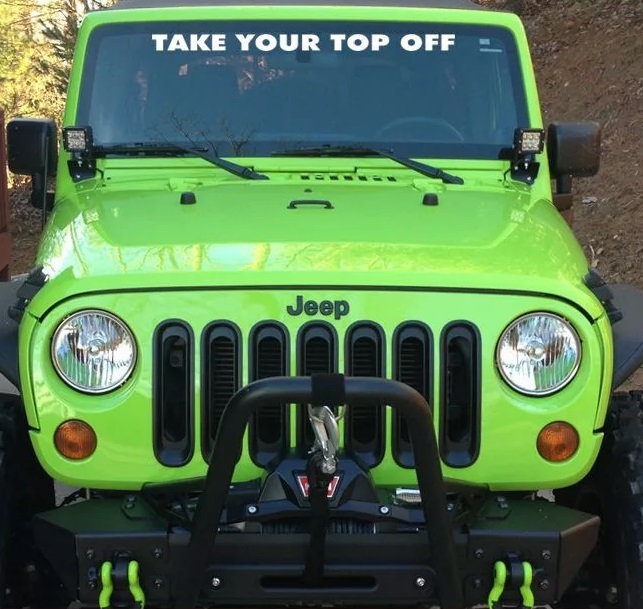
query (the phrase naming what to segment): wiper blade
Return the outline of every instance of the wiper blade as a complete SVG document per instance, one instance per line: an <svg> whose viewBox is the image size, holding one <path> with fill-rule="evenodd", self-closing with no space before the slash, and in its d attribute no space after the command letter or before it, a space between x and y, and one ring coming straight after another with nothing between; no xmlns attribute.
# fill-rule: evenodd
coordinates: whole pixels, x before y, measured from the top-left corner
<svg viewBox="0 0 643 609"><path fill-rule="evenodd" d="M225 160L221 158L209 148L205 147L189 147L171 143L129 143L125 144L118 144L110 146L94 146L94 151L100 155L111 154L146 154L155 155L168 154L177 156L187 154L194 155L207 161L216 166L245 179L270 179L266 175L258 173L247 167Z"/></svg>
<svg viewBox="0 0 643 609"><path fill-rule="evenodd" d="M445 183L458 184L464 184L464 180L457 176L452 175L436 167L426 164L418 162L408 158L399 156L387 150L361 146L353 146L342 145L338 146L305 147L272 153L272 156L322 157L354 157L379 156L387 158L429 177L439 179Z"/></svg>

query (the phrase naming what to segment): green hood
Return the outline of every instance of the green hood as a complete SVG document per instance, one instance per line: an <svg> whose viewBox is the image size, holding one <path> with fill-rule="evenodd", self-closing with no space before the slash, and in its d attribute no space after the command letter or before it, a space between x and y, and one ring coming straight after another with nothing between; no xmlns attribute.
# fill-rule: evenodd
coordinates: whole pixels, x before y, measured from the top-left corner
<svg viewBox="0 0 643 609"><path fill-rule="evenodd" d="M52 277L57 276L65 295L110 288L240 285L374 285L531 291L555 294L574 300L588 300L581 278L587 273L587 261L567 226L550 202L533 198L528 189L489 185L446 186L426 179L398 181L306 181L297 175L268 182L230 180L211 185L169 180L145 185L121 182L112 186L79 188L71 201L57 205L39 252L39 262ZM295 200L326 200L333 206L303 205L291 210L288 205ZM181 205L181 192L194 191L197 203ZM437 205L423 204L425 193L436 193Z"/></svg>

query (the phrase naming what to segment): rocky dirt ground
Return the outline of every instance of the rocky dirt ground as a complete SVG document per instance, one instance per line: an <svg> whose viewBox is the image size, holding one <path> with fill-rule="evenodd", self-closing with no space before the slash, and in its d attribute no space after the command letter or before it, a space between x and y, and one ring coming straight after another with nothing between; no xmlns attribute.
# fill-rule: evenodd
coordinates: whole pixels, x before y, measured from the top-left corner
<svg viewBox="0 0 643 609"><path fill-rule="evenodd" d="M597 120L603 125L603 150L601 170L596 177L577 181L575 185L574 229L592 264L608 281L632 283L643 289L643 190L640 184L642 176L643 94L643 0L476 0L483 4L514 11L522 17L530 40L546 123L555 120ZM12 193L13 273L25 272L32 264L40 232L40 214L25 202L25 190L17 187ZM633 381L633 385L643 386L643 370Z"/></svg>

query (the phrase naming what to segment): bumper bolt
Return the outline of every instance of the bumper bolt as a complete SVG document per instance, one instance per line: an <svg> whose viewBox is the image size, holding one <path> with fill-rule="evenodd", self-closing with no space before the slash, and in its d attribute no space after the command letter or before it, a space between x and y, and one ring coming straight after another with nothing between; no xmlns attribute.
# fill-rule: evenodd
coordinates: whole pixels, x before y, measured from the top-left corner
<svg viewBox="0 0 643 609"><path fill-rule="evenodd" d="M474 557L477 559L482 559L484 556L484 552L483 550L479 548L480 549L476 549L474 553Z"/></svg>
<svg viewBox="0 0 643 609"><path fill-rule="evenodd" d="M482 583L483 583L481 578L475 578L473 581L473 588L475 589L479 589L482 587Z"/></svg>
<svg viewBox="0 0 643 609"><path fill-rule="evenodd" d="M613 586L610 586L606 594L606 599L608 604L615 604L618 600L618 590L616 586L612 585Z"/></svg>
<svg viewBox="0 0 643 609"><path fill-rule="evenodd" d="M217 589L221 587L222 583L220 579L217 577L213 577L211 580L211 586L213 589Z"/></svg>
<svg viewBox="0 0 643 609"><path fill-rule="evenodd" d="M155 548L153 552L153 555L155 559L159 559L162 558L163 554L163 553L162 549L158 548Z"/></svg>
<svg viewBox="0 0 643 609"><path fill-rule="evenodd" d="M88 582L88 586L91 590L95 590L97 589L97 585L96 581L92 581L94 580Z"/></svg>
<svg viewBox="0 0 643 609"><path fill-rule="evenodd" d="M551 551L549 550L543 550L541 556L544 560L550 560L551 558Z"/></svg>
<svg viewBox="0 0 643 609"><path fill-rule="evenodd" d="M257 507L253 505L249 505L251 506L248 506L247 510L249 514L255 514L257 511Z"/></svg>
<svg viewBox="0 0 643 609"><path fill-rule="evenodd" d="M94 558L95 554L92 548L85 551L85 557L87 560L91 560Z"/></svg>
<svg viewBox="0 0 643 609"><path fill-rule="evenodd" d="M545 579L543 579L539 584L539 588L542 590L547 590L549 587L549 580Z"/></svg>
<svg viewBox="0 0 643 609"><path fill-rule="evenodd" d="M387 515L390 511L389 507L382 505L384 506L380 506L379 510L382 515Z"/></svg>
<svg viewBox="0 0 643 609"><path fill-rule="evenodd" d="M420 589L421 589L425 588L426 584L426 582L425 578L421 577L418 577L415 582L416 587Z"/></svg>
<svg viewBox="0 0 643 609"><path fill-rule="evenodd" d="M153 583L153 587L157 590L158 590L162 589L163 585L163 580L160 578L156 578Z"/></svg>

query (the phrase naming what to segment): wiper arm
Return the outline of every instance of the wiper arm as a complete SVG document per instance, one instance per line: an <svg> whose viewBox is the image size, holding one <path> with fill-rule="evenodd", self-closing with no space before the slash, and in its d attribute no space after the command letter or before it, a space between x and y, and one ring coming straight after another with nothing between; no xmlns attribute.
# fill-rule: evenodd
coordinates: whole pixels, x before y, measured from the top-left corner
<svg viewBox="0 0 643 609"><path fill-rule="evenodd" d="M361 146L354 146L340 145L335 146L307 147L272 153L272 156L327 157L354 157L377 156L385 157L431 178L441 179L444 183L459 184L464 184L464 179L450 174L436 167L396 155L386 150Z"/></svg>
<svg viewBox="0 0 643 609"><path fill-rule="evenodd" d="M223 159L221 158L209 148L199 147L187 147L176 144L168 143L128 143L109 146L94 146L93 150L101 155L108 154L152 154L157 155L162 154L177 155L175 156L186 154L194 155L207 161L214 165L242 178L247 179L270 179L266 175L258 173L251 169Z"/></svg>

